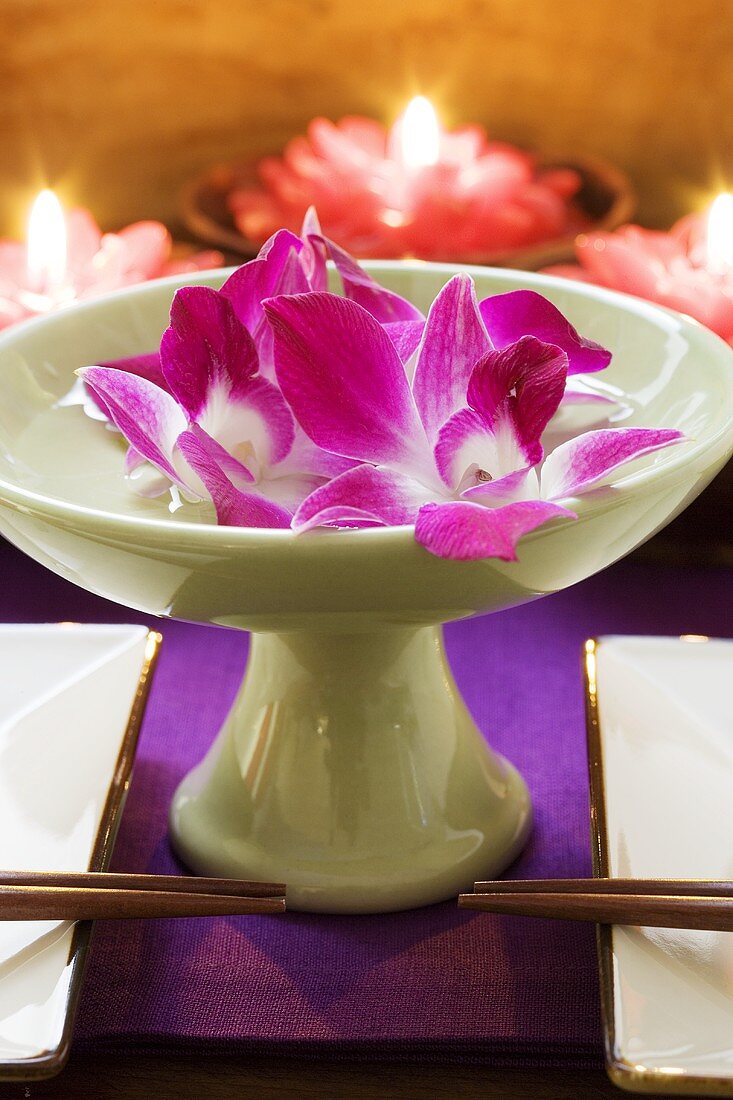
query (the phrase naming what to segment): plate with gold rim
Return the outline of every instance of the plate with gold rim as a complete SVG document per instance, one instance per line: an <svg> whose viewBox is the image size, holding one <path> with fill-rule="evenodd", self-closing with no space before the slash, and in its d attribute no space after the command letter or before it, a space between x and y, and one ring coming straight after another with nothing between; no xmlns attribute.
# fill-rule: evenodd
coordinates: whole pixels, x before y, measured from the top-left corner
<svg viewBox="0 0 733 1100"><path fill-rule="evenodd" d="M733 879L733 709L730 686L733 681L733 642L688 634L680 638L610 636L586 642L585 665L594 873L601 877ZM733 935L723 932L599 926L598 943L607 1068L613 1081L626 1090L648 1093L733 1096Z"/></svg>
<svg viewBox="0 0 733 1100"><path fill-rule="evenodd" d="M0 869L103 871L109 861L131 773L137 739L161 637L138 625L88 625L68 624L0 624ZM44 1078L59 1071L67 1059L92 922L0 922L0 1080Z"/></svg>

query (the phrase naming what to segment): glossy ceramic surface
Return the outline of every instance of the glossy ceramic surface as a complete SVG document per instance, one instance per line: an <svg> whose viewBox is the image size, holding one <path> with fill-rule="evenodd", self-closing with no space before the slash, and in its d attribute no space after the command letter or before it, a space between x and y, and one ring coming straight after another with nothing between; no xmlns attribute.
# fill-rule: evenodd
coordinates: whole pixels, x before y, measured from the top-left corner
<svg viewBox="0 0 733 1100"><path fill-rule="evenodd" d="M152 283L68 310L0 335L0 532L40 561L79 585L147 612L276 634L253 648L253 672L206 764L181 786L172 811L174 841L197 870L292 882L289 906L342 911L394 908L440 900L500 871L514 856L528 825L526 792L517 777L492 755L473 727L447 671L434 627L445 621L510 606L577 582L623 556L680 511L709 481L733 448L733 351L697 324L638 301L589 286L524 273L473 269L479 297L527 285L546 294L587 334L614 350L613 365L591 384L625 402L621 423L682 428L691 442L643 460L611 488L572 503L580 519L543 528L522 541L519 563L444 561L415 544L412 528L309 532L217 528L208 505L190 506L172 514L164 501L138 497L122 476L123 441L103 424L87 416L70 392L76 367L151 350L166 326L172 294L183 278ZM455 269L441 264L371 264L374 275L425 309ZM195 280L215 286L227 275L220 271Z"/></svg>
<svg viewBox="0 0 733 1100"><path fill-rule="evenodd" d="M484 873L497 874L522 850L531 822L530 798L520 776L504 759L492 753L467 712L445 660L439 628L396 628L379 633L254 635L245 684L225 726L207 758L180 786L171 809L172 830L179 853L192 868L230 877L246 867L251 877L286 881L288 908L332 912L374 912L410 908L453 896Z"/></svg>
<svg viewBox="0 0 733 1100"><path fill-rule="evenodd" d="M608 637L589 647L590 724L589 739L595 814L597 873L620 877L733 879L733 713L729 694L733 671L733 642L698 639ZM600 952L609 1071L616 1084L635 1091L733 1096L733 936L725 933L643 928L605 928L600 935Z"/></svg>
<svg viewBox="0 0 733 1100"><path fill-rule="evenodd" d="M159 637L138 626L84 626L65 624L0 626L0 868L38 870L102 870L108 861L132 764L135 742ZM0 1078L46 1076L60 1069L68 1053L74 1004L79 991L90 924L40 922L0 922Z"/></svg>

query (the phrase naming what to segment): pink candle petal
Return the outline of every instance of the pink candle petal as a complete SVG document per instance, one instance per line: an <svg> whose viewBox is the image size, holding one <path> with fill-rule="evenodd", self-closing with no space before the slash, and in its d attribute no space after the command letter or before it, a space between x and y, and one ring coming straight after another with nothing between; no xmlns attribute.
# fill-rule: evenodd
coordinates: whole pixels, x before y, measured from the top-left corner
<svg viewBox="0 0 733 1100"><path fill-rule="evenodd" d="M549 273L591 282L638 296L690 315L733 344L733 264L711 255L708 241L709 217L708 213L688 215L677 222L668 233L628 224L612 234L593 234L580 236L576 244L577 265L563 265L548 269Z"/></svg>
<svg viewBox="0 0 733 1100"><path fill-rule="evenodd" d="M125 247L125 269L137 282L152 278L162 270L170 256L172 248L172 240L169 232L161 223L152 221L141 221L124 228L117 235Z"/></svg>

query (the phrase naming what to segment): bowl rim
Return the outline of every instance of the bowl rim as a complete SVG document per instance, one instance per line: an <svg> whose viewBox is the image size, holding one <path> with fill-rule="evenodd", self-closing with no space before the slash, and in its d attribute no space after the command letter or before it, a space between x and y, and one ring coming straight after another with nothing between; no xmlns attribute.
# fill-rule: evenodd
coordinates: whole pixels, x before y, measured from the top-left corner
<svg viewBox="0 0 733 1100"><path fill-rule="evenodd" d="M712 434L660 452L661 461L620 478L583 497L563 497L556 502L574 511L579 519L608 508L608 490L635 495L651 483L656 485L698 456L713 449L729 435L728 453L733 452L733 349L715 333L687 315L631 295L594 285L557 276L509 268L442 263L416 260L365 260L360 263L368 271L410 270L417 273L426 269L449 278L459 272L516 283L518 289L556 289L581 298L595 300L640 316L662 328L682 330L692 343L707 345L720 358L721 353L729 359L728 370L719 371L729 399L721 404L723 421ZM322 528L299 534L288 528L249 528L135 515L78 504L21 487L0 477L0 502L51 520L85 519L92 528L116 526L142 532L186 536L195 542L239 544L276 543L302 543L315 537L333 537L335 530ZM73 304L60 310L13 325L0 334L0 355L30 332L38 333L65 320L70 314L81 315L102 311L111 303L170 290L171 294L184 285L218 285L242 265L224 267L154 279ZM357 537L362 545L367 537L380 544L408 538L413 542L414 524L338 530L339 543L346 547ZM562 521L555 520L530 533L522 541L545 535Z"/></svg>

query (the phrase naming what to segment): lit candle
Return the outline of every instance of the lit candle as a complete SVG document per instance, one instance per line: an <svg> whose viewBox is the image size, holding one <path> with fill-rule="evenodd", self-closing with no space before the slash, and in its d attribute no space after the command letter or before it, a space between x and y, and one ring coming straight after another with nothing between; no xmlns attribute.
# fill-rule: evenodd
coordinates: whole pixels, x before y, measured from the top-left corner
<svg viewBox="0 0 733 1100"><path fill-rule="evenodd" d="M648 230L635 225L625 226L613 233L581 235L576 242L577 265L562 265L548 269L550 273L591 282L638 296L690 315L733 344L733 195L725 193L717 196L706 211L684 217L667 232Z"/></svg>
<svg viewBox="0 0 733 1100"><path fill-rule="evenodd" d="M41 312L59 305L73 297L73 289L68 282L68 245L65 216L60 202L52 190L42 190L32 206L28 221L26 263L28 288L26 300L30 309L35 312Z"/></svg>
<svg viewBox="0 0 733 1100"><path fill-rule="evenodd" d="M441 131L436 112L428 99L423 96L416 96L411 100L402 116L396 121L390 133L389 144L389 151L396 162L402 165L406 171L418 171L437 163L440 157Z"/></svg>
<svg viewBox="0 0 733 1100"><path fill-rule="evenodd" d="M433 106L425 96L416 96L389 130L369 118L348 117L335 124L323 118L313 119L306 134L288 143L282 157L267 157L257 166L262 186L236 189L229 197L234 219L244 236L257 245L283 225L297 233L308 206L315 206L325 233L357 256L393 257L416 256L427 259L478 261L576 232L589 224L572 200L580 187L579 175L571 170L539 171L532 156L510 145L489 141L482 127L468 126L450 131L441 126Z"/></svg>
<svg viewBox="0 0 733 1100"><path fill-rule="evenodd" d="M733 268L733 195L725 192L716 197L710 208L707 220L706 245L708 266L710 270L724 278L730 276Z"/></svg>
<svg viewBox="0 0 733 1100"><path fill-rule="evenodd" d="M92 297L124 286L169 274L219 267L224 261L220 253L211 251L176 259L172 257L173 243L167 229L159 222L139 222L113 234L103 234L90 213L82 208L65 212L53 191L43 189L34 201L29 215L26 241L0 240L0 328L65 306L76 300Z"/></svg>

